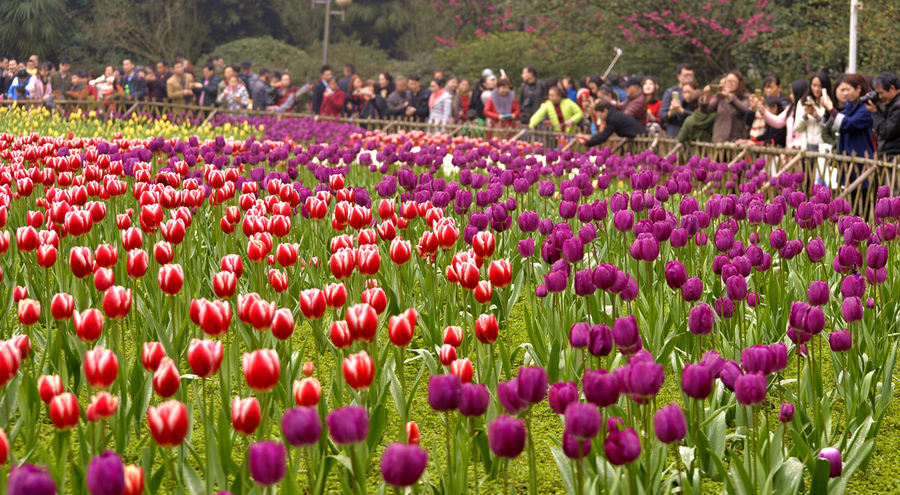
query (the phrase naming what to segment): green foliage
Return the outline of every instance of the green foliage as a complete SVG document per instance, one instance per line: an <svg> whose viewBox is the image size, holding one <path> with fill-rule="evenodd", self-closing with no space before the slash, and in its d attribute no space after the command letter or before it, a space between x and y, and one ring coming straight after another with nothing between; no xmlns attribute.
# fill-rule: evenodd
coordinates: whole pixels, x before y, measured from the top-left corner
<svg viewBox="0 0 900 495"><path fill-rule="evenodd" d="M333 67L335 75L340 75L342 66L347 63L351 63L356 67L356 71L364 78L376 79L378 74L383 71L406 73L412 68L410 63L390 58L387 51L364 45L356 40L349 40L335 43L329 43L328 54L328 63ZM322 48L321 42L316 42L307 49L311 59L310 70L317 75L321 66Z"/></svg>
<svg viewBox="0 0 900 495"><path fill-rule="evenodd" d="M252 61L256 71L264 67L273 70L290 72L297 83L312 79L318 72L315 59L302 50L296 47L270 37L262 37L260 38L244 38L218 46L210 53L200 59L204 61L210 56L220 56L229 64L239 64L246 59Z"/></svg>
<svg viewBox="0 0 900 495"><path fill-rule="evenodd" d="M40 54L50 51L60 39L60 29L65 21L65 0L0 0L0 45L6 51L11 51L16 55L23 58L34 52Z"/></svg>

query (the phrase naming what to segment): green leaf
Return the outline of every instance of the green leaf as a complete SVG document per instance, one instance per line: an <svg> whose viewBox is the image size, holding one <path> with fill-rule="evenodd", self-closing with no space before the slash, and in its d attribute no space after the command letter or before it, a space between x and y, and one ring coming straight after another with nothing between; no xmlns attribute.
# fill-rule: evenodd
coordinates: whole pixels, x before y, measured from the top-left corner
<svg viewBox="0 0 900 495"><path fill-rule="evenodd" d="M773 486L776 495L792 495L798 493L800 485L803 479L804 465L797 458L791 457L784 462L774 475Z"/></svg>
<svg viewBox="0 0 900 495"><path fill-rule="evenodd" d="M575 488L575 481L572 474L573 469L575 469L572 463L577 461L573 461L568 458L559 447L550 447L551 453L561 476L567 492L570 493L577 492Z"/></svg>

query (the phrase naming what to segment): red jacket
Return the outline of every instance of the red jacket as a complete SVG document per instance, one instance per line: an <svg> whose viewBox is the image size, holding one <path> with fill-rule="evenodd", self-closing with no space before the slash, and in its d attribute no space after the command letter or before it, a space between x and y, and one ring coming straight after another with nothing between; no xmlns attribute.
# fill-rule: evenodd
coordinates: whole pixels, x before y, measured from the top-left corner
<svg viewBox="0 0 900 495"><path fill-rule="evenodd" d="M484 109L484 116L494 121L501 121L500 116L494 104L492 99L488 99L488 100ZM513 99L511 111L513 117L510 121L515 122L521 114L521 111L517 100Z"/></svg>
<svg viewBox="0 0 900 495"><path fill-rule="evenodd" d="M324 95L324 96L320 113L322 116L333 117L339 117L343 114L343 109L346 98L345 93L340 90Z"/></svg>

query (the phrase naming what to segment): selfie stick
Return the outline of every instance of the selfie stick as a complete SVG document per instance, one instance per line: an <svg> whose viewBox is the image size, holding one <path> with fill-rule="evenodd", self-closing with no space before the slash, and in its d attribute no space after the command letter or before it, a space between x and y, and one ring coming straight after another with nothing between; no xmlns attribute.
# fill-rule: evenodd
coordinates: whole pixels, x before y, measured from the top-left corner
<svg viewBox="0 0 900 495"><path fill-rule="evenodd" d="M612 70L615 64L622 54L623 52L619 47L614 48L616 55L606 70L601 78L605 79Z"/></svg>

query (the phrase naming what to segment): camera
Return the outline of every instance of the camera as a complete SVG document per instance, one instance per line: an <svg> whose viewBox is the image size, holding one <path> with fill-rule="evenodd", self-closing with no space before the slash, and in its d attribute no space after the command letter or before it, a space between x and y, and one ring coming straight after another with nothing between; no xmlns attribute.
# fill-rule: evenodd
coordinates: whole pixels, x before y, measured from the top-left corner
<svg viewBox="0 0 900 495"><path fill-rule="evenodd" d="M860 97L859 102L862 104L866 104L869 102L877 103L878 97L878 95L876 91L872 91Z"/></svg>

